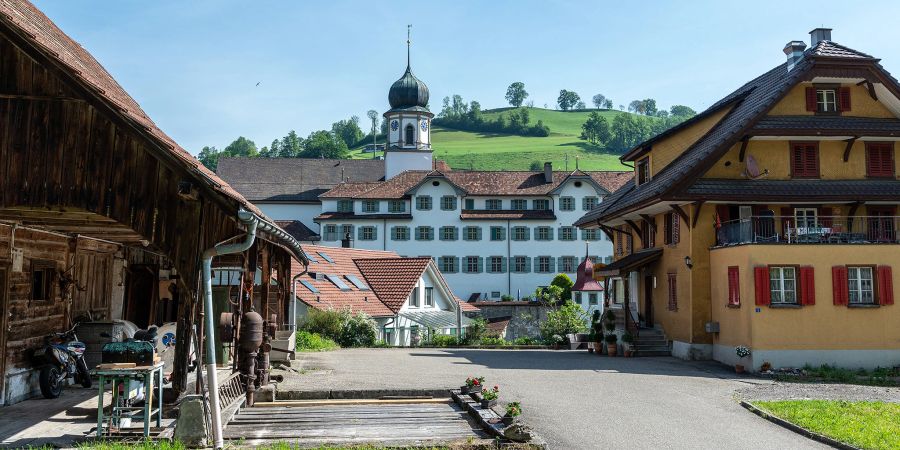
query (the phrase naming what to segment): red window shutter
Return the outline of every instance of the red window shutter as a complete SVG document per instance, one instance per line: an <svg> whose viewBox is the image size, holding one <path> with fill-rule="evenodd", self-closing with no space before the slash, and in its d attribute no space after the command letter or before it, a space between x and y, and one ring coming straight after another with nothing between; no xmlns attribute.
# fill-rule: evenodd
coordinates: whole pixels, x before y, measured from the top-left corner
<svg viewBox="0 0 900 450"><path fill-rule="evenodd" d="M759 266L754 268L754 277L755 287L756 305L769 305L771 301L771 296L769 274L769 270L767 266Z"/></svg>
<svg viewBox="0 0 900 450"><path fill-rule="evenodd" d="M817 111L817 102L816 89L812 87L806 87L806 110L813 112Z"/></svg>
<svg viewBox="0 0 900 450"><path fill-rule="evenodd" d="M877 143L867 144L866 153L867 175L873 177L891 177L894 175L893 144Z"/></svg>
<svg viewBox="0 0 900 450"><path fill-rule="evenodd" d="M878 296L879 304L884 305L894 305L893 292L893 286L892 271L890 266L877 266L877 284L879 288Z"/></svg>
<svg viewBox="0 0 900 450"><path fill-rule="evenodd" d="M851 95L849 87L841 87L839 91L839 95L840 109L842 112L851 111Z"/></svg>
<svg viewBox="0 0 900 450"><path fill-rule="evenodd" d="M815 293L814 270L813 266L804 266L799 268L800 284L800 301L801 305L815 305Z"/></svg>
<svg viewBox="0 0 900 450"><path fill-rule="evenodd" d="M728 301L728 305L739 306L740 304L740 296L739 273L739 267L733 266L728 268L728 290L729 288Z"/></svg>
<svg viewBox="0 0 900 450"><path fill-rule="evenodd" d="M849 291L848 280L848 272L846 266L833 266L832 269L833 295L833 304L839 306L848 304Z"/></svg>

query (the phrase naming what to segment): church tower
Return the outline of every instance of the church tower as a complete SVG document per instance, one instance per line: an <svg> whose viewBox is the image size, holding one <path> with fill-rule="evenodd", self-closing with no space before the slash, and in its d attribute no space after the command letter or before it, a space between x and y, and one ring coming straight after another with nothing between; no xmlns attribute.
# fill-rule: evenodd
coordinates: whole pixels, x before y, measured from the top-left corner
<svg viewBox="0 0 900 450"><path fill-rule="evenodd" d="M384 155L386 180L406 170L432 170L433 158L430 139L431 121L434 115L427 109L429 94L427 86L412 74L410 62L410 42L408 29L408 57L406 70L402 77L393 83L389 91L389 101L391 108L382 115L388 124L388 137Z"/></svg>

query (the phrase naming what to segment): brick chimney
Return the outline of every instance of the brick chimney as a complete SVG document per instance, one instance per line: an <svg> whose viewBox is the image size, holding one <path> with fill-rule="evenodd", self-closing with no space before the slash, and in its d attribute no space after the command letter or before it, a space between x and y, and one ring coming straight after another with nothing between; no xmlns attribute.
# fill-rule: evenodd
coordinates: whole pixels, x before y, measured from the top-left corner
<svg viewBox="0 0 900 450"><path fill-rule="evenodd" d="M552 183L553 181L553 174L552 163L550 162L545 162L544 165L544 179L545 183Z"/></svg>

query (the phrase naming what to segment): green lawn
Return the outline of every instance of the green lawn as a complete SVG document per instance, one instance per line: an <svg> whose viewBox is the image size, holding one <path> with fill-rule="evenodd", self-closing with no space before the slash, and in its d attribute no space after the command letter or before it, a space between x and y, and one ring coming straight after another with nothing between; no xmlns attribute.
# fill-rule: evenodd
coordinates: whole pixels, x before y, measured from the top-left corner
<svg viewBox="0 0 900 450"><path fill-rule="evenodd" d="M433 127L431 135L435 158L446 161L452 168L483 170L528 170L533 160L542 163L550 160L556 170L574 170L578 158L578 167L584 170L630 170L618 161L619 154L608 151L578 138L582 126L590 112L568 112L530 108L531 122L542 120L552 129L549 137L529 137L505 134L472 132ZM365 154L358 148L353 150L350 158L357 159L372 158L372 154ZM492 119L507 109L485 110L485 117ZM609 121L621 111L600 111Z"/></svg>
<svg viewBox="0 0 900 450"><path fill-rule="evenodd" d="M870 401L858 402L819 400L754 401L755 406L774 415L814 432L860 448L869 449L900 449L900 404Z"/></svg>
<svg viewBox="0 0 900 450"><path fill-rule="evenodd" d="M317 333L313 333L303 330L299 330L296 335L296 352L314 352L335 350L340 348L337 343L330 339L322 336Z"/></svg>

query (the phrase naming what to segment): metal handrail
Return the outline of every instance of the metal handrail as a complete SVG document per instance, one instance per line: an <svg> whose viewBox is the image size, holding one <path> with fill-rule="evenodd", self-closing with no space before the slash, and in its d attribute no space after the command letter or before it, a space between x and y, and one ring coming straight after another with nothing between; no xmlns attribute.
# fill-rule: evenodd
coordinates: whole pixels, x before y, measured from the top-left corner
<svg viewBox="0 0 900 450"><path fill-rule="evenodd" d="M900 216L819 216L808 218L792 216L761 215L715 223L717 245L727 245L753 243L824 243L829 244L852 243L856 244L873 243L899 243L897 230L900 223Z"/></svg>

